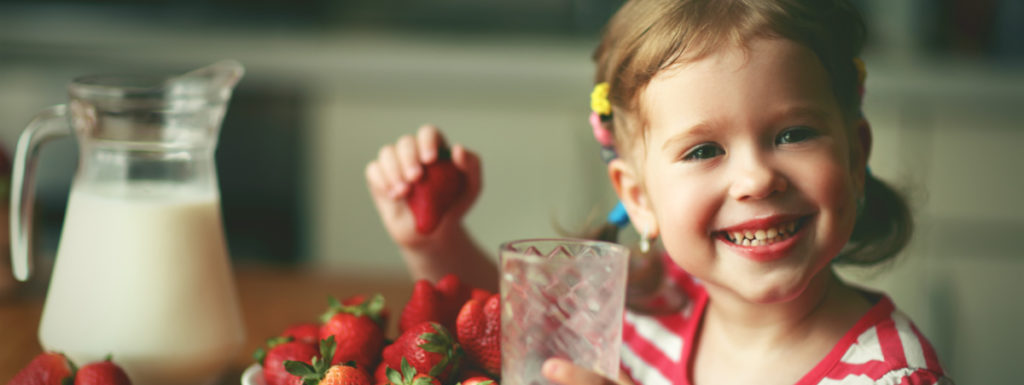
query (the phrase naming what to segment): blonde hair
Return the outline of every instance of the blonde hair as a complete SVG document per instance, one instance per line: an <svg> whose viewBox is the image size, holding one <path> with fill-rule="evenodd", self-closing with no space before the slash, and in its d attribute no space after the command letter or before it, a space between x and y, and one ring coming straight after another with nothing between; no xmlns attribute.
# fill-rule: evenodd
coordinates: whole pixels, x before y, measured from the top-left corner
<svg viewBox="0 0 1024 385"><path fill-rule="evenodd" d="M701 59L723 47L742 46L757 38L783 38L805 46L814 52L827 72L832 90L846 121L852 128L861 117L861 86L854 60L860 54L866 34L862 16L847 0L630 0L614 15L605 28L602 40L593 55L596 65L595 83L608 82L612 117L604 120L604 125L613 132L618 155L629 158L630 151L645 134L645 124L638 96L658 72L676 63ZM873 264L896 255L908 242L912 227L909 210L900 195L884 183L867 174L864 204L849 243L836 259L836 263ZM617 233L606 226L593 234L601 238L614 238Z"/></svg>

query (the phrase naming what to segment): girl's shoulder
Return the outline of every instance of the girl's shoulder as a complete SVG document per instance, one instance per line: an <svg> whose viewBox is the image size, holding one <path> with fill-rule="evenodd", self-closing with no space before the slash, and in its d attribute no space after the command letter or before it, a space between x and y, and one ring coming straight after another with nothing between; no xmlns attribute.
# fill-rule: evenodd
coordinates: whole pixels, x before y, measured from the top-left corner
<svg viewBox="0 0 1024 385"><path fill-rule="evenodd" d="M844 336L824 360L807 375L800 385L857 383L874 384L953 384L947 377L935 351L930 342L904 313L897 309L891 300L883 294L861 291L874 305Z"/></svg>

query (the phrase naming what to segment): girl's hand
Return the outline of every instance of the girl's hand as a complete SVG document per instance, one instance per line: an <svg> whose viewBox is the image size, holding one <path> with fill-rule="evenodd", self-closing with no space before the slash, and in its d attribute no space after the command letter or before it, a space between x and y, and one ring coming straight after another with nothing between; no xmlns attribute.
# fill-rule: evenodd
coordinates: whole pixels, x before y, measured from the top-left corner
<svg viewBox="0 0 1024 385"><path fill-rule="evenodd" d="M612 380L604 377L594 372L578 366L567 360L559 358L550 358L545 361L542 367L542 374L549 380L556 383L564 385L634 385L624 373L620 373L618 382Z"/></svg>
<svg viewBox="0 0 1024 385"><path fill-rule="evenodd" d="M466 189L448 211L442 214L442 218L438 228L430 234L419 234L415 229L415 219L406 202L411 184L420 178L424 169L423 165L430 164L438 158L438 148L446 144L443 134L435 126L426 125L421 127L415 135L405 135L399 138L395 144L383 146L379 151L378 158L368 164L365 171L370 192L382 221L393 240L403 249L412 250L437 247L434 243L443 242L443 237L459 227L463 216L467 213L478 196L481 188L481 169L479 156L458 144L450 148L453 164L466 175Z"/></svg>

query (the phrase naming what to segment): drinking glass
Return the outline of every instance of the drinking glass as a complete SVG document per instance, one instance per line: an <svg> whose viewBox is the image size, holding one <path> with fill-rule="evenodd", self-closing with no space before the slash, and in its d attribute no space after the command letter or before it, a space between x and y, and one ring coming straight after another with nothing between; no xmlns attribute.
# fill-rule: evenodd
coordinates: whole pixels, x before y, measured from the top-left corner
<svg viewBox="0 0 1024 385"><path fill-rule="evenodd" d="M499 252L501 271L500 285L502 304L501 320L502 380L503 385L530 385L551 383L541 375L541 366L547 358L560 357L612 379L618 378L622 323L629 252L626 247L608 242L574 239L528 239L508 242L501 245Z"/></svg>

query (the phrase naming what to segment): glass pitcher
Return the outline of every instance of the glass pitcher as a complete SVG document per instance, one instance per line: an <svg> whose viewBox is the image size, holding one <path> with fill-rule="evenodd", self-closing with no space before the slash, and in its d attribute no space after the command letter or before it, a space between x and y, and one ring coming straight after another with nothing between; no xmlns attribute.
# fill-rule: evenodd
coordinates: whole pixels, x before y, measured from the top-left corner
<svg viewBox="0 0 1024 385"><path fill-rule="evenodd" d="M79 365L99 360L111 353L114 362L122 366L135 384L144 385L194 385L215 382L243 346L245 334L224 235L214 157L220 127L232 90L245 71L238 62L224 61L179 76L155 78L124 76L86 76L74 80L69 84L70 103L49 108L34 119L19 138L13 167L11 205L11 242L13 270L17 279L27 280L31 267L30 247L35 157L41 144L74 131L79 148L79 163L73 179L54 268L39 327L39 341L45 350L63 352Z"/></svg>

